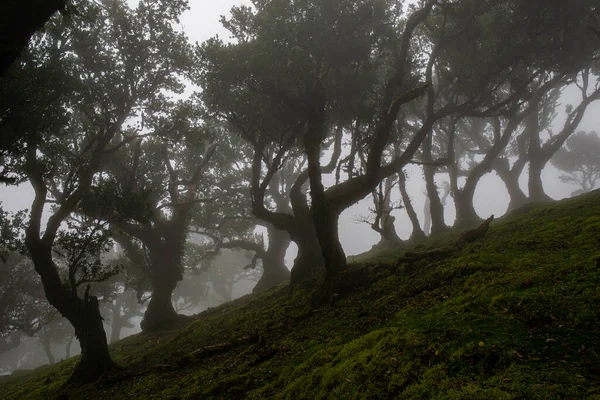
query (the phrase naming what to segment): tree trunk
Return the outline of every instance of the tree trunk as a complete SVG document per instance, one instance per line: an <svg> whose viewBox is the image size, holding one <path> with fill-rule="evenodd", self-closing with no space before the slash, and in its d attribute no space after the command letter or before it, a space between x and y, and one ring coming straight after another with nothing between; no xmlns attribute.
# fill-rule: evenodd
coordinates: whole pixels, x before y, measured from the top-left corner
<svg viewBox="0 0 600 400"><path fill-rule="evenodd" d="M427 196L424 203L424 222L423 229L424 233L428 236L431 235L431 210L429 198L426 194L426 196Z"/></svg>
<svg viewBox="0 0 600 400"><path fill-rule="evenodd" d="M542 155L540 135L539 110L539 106L537 106L527 118L526 123L525 131L529 139L529 179L528 183L529 195L529 200L532 202L539 202L553 200L545 194L541 175L546 163Z"/></svg>
<svg viewBox="0 0 600 400"><path fill-rule="evenodd" d="M48 301L53 306L68 320L74 328L81 347L81 358L69 380L70 383L78 384L95 381L105 373L114 368L114 364L110 356L97 298L89 295L89 285L83 299L63 285L52 257L51 246L28 234L26 241L27 246L35 268L41 278Z"/></svg>
<svg viewBox="0 0 600 400"><path fill-rule="evenodd" d="M315 225L325 264L326 294L328 297L338 292L339 276L340 272L346 268L346 257L339 240L338 231L338 215L330 210L319 210L317 206L315 210Z"/></svg>
<svg viewBox="0 0 600 400"><path fill-rule="evenodd" d="M428 213L431 224L431 230L430 234L433 235L447 231L449 229L444 220L444 213L443 206L440 199L434 179L434 172L430 166L425 166L425 176L428 200L429 208Z"/></svg>
<svg viewBox="0 0 600 400"><path fill-rule="evenodd" d="M324 261L325 269L325 291L316 302L320 303L337 292L339 272L346 268L346 256L339 241L338 228L338 219L341 211L336 211L326 198L322 178L322 174L320 162L321 144L326 132L324 104L322 100L321 93L317 93L312 117L309 121L308 131L304 136L304 147L307 155L309 180L311 192L313 220Z"/></svg>
<svg viewBox="0 0 600 400"><path fill-rule="evenodd" d="M262 261L263 267L263 275L254 288L252 293L258 293L269 289L280 284L282 282L290 279L290 272L285 264L285 256L291 241L290 236L287 232L279 230L271 225L267 227L269 244L266 254Z"/></svg>
<svg viewBox="0 0 600 400"><path fill-rule="evenodd" d="M150 261L152 265L152 283L153 293L141 323L141 328L144 333L154 332L171 329L177 326L180 319L172 304L172 294L178 283L182 278L182 272L179 263L180 254L164 245L157 245L147 249L150 251Z"/></svg>
<svg viewBox="0 0 600 400"><path fill-rule="evenodd" d="M55 359L51 351L51 345L50 334L51 333L47 332L46 333L42 338L42 346L43 350L47 357L49 362L49 365L54 365L55 363Z"/></svg>
<svg viewBox="0 0 600 400"><path fill-rule="evenodd" d="M304 227L290 237L296 243L298 250L290 276L290 285L296 285L301 283L306 280L316 278L323 271L324 265L324 261L319 242L316 233L312 219L304 222Z"/></svg>
<svg viewBox="0 0 600 400"><path fill-rule="evenodd" d="M83 303L83 312L79 317L79 321L74 324L76 336L78 337L81 348L81 359L69 381L76 383L83 382L92 382L109 370L113 368L114 364L109 354L107 340L102 321L97 297L93 296L88 296L86 293Z"/></svg>
<svg viewBox="0 0 600 400"><path fill-rule="evenodd" d="M178 320L178 315L175 310L172 303L172 295L177 283L167 281L169 279L163 279L159 276L152 279L153 283L153 293L141 323L141 329L145 333L171 329L175 326Z"/></svg>
<svg viewBox="0 0 600 400"><path fill-rule="evenodd" d="M532 202L543 202L554 201L545 193L541 176L543 170L545 166L544 162L536 157L532 156L530 159L529 168L529 180L528 184L529 194L529 200Z"/></svg>
<svg viewBox="0 0 600 400"><path fill-rule="evenodd" d="M521 189L519 183L519 179L526 162L524 158L519 158L515 163L512 168L510 168L508 159L503 158L497 160L494 168L499 177L501 178L505 185L510 199L507 211L511 211L520 208L529 202L528 198Z"/></svg>
<svg viewBox="0 0 600 400"><path fill-rule="evenodd" d="M461 190L459 190L454 193L454 197L456 212L456 220L454 226L456 228L465 228L476 224L481 221L475 210L473 203L474 191L470 187L466 186Z"/></svg>
<svg viewBox="0 0 600 400"><path fill-rule="evenodd" d="M422 239L426 237L426 236L422 229L421 229L418 217L412 205L412 202L408 193L406 186L406 176L403 170L398 173L399 181L399 188L403 204L406 211L411 222L412 226L412 231L409 241L417 241Z"/></svg>
<svg viewBox="0 0 600 400"><path fill-rule="evenodd" d="M438 193L438 189L435 183L436 166L428 165L424 165L423 167L427 193L429 201L429 213L431 220L431 235L433 235L447 231L449 229L444 220L444 209ZM423 158L424 162L432 163L432 135L431 133L423 143Z"/></svg>
<svg viewBox="0 0 600 400"><path fill-rule="evenodd" d="M123 327L123 323L121 313L120 314L121 308L121 301L119 300L119 296L115 299L115 303L111 307L111 331L110 344L114 343L120 339L120 333Z"/></svg>
<svg viewBox="0 0 600 400"><path fill-rule="evenodd" d="M67 359L71 357L71 347L73 342L74 336L71 336L67 342L65 348L65 359Z"/></svg>
<svg viewBox="0 0 600 400"><path fill-rule="evenodd" d="M392 210L391 196L391 192L395 182L394 177L388 177L385 181L382 195L384 199L380 199L380 195L374 192L375 207L376 211L379 215L379 220L380 226L375 226L376 230L381 234L380 242L375 246L384 246L390 244L397 244L402 242L396 231L394 223L396 218L391 214ZM381 204L378 203L381 200Z"/></svg>

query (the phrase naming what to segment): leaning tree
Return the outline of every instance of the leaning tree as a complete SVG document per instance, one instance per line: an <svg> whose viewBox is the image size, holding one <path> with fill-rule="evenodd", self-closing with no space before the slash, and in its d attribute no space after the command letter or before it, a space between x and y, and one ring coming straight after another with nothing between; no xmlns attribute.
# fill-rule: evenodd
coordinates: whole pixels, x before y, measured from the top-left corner
<svg viewBox="0 0 600 400"><path fill-rule="evenodd" d="M33 76L49 66L64 73L64 77L47 103L35 110L21 109L23 114L15 116L15 120L29 121L23 136L24 152L16 151L12 155L20 160L22 173L33 187L35 195L26 227L26 246L41 280L48 300L73 326L82 348L82 356L71 378L72 382L94 380L114 366L109 354L97 298L84 289L86 283L105 278L108 272L101 269L100 253L108 244L109 236L104 222L97 218L73 218L98 182L109 155L131 143L135 137L124 135L127 123L138 111L163 98L165 94L183 89L177 74L185 67L185 38L172 27L186 6L185 2L165 2L141 1L135 11L117 1L108 5L89 3L67 22L57 17L34 42L20 64L14 67L16 71L31 71ZM68 271L66 278L59 273L60 263L64 263ZM57 261L54 252L60 248L65 256ZM50 208L47 223L43 217L48 204Z"/></svg>

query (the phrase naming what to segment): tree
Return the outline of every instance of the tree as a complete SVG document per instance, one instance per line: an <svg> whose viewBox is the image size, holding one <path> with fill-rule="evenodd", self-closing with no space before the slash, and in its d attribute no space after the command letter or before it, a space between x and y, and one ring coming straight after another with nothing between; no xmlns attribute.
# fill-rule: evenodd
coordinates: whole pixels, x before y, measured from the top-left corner
<svg viewBox="0 0 600 400"><path fill-rule="evenodd" d="M525 52L487 69L488 74L479 74L481 79L466 92L464 83L456 80L454 86L443 89L457 94L449 102L439 101L434 76L436 62L447 46L461 41L464 31L476 20L489 20L494 4L440 4L433 0L424 2L404 15L397 3L392 1L344 2L314 1L290 4L285 1L257 1L253 2L255 8L234 8L232 18L223 22L237 41L229 46L214 38L203 45L197 82L203 87L202 98L215 117L226 119L255 147L254 211L258 218L270 219L278 228L288 230L294 240L295 220L283 215L267 215L261 205L264 197L261 192L286 159L287 152L300 149L307 157L311 200L309 213L304 215L313 220L313 226L306 230L316 233L325 265L326 291L330 294L336 291L338 273L347 264L338 236L337 221L342 211L371 193L383 179L394 174L409 163L438 120L454 113L468 111L480 115L507 107L520 93L507 91L505 69L524 59ZM351 141L361 147L366 161L364 171L325 189L322 178L329 166L321 166L321 155L339 131L352 137ZM419 97L424 97L420 123L398 157L382 166L382 156L392 140L400 110ZM430 16L435 25L429 38L423 34L423 25ZM263 155L270 152L276 156L265 160L266 172L262 169ZM298 282L295 278L296 265L292 271L292 283Z"/></svg>
<svg viewBox="0 0 600 400"><path fill-rule="evenodd" d="M407 174L403 169L398 173L399 183L399 188L402 201L404 207L411 222L413 228L409 241L417 241L423 239L426 235L424 231L421 227L415 210L412 204L412 201L407 190L406 184Z"/></svg>
<svg viewBox="0 0 600 400"><path fill-rule="evenodd" d="M34 272L30 261L23 255L24 249L21 230L25 215L24 210L13 215L0 209L0 274L3 278L0 282L0 353L12 350L21 344L21 336L26 335L31 337L37 333L42 327L53 319L54 315L45 298L43 289L39 277Z"/></svg>
<svg viewBox="0 0 600 400"><path fill-rule="evenodd" d="M392 190L398 183L398 177L388 177L384 182L381 182L372 194L373 208L368 209L373 217L364 216L359 218L358 221L366 223L375 231L380 234L380 242L374 247L385 247L389 245L397 244L402 242L396 231L394 224L395 218L392 214L393 211L402 208L400 204L392 202L391 198L392 194Z"/></svg>
<svg viewBox="0 0 600 400"><path fill-rule="evenodd" d="M256 224L266 228L268 244L266 248L264 236L249 237L242 239L232 240L231 235L226 242L220 237L214 234L210 237L214 241L215 248L214 255L223 249L235 249L247 251L254 253L252 261L246 268L254 270L260 261L262 274L252 293L262 292L290 279L290 272L285 263L285 256L291 241L290 234L285 230L279 229L267 221L257 220ZM268 186L263 192L267 197L267 201L270 205L270 209L282 214L293 215L293 209L288 195L293 191L303 191L296 186L306 177L300 176L305 163L305 158L297 158L289 161L285 167L273 176ZM299 259L305 251L303 247L299 252ZM245 209L244 205L240 204L240 209Z"/></svg>
<svg viewBox="0 0 600 400"><path fill-rule="evenodd" d="M25 154L15 154L22 162L22 171L34 188L35 196L26 229L26 246L41 280L48 300L73 326L82 349L82 356L71 378L71 382L84 382L96 379L114 366L109 354L97 297L89 294L89 286L83 291L85 283L104 279L113 272L104 270L99 257L110 241L105 223L94 217L74 217L84 199L90 195L110 154L130 143L135 137L123 135L126 121L135 116L136 107L145 108L163 98L159 93L179 91L182 87L176 74L182 71L185 62L181 54L184 37L173 29L172 25L186 6L185 2L155 2L141 1L136 10L131 10L118 1L110 5L88 4L66 24L66 32L60 18L30 47L30 55L22 61L21 69L34 71L50 64L59 65L66 73L71 91L64 92L52 102L53 108L37 116L38 129L27 129L25 137ZM47 203L53 204L46 227L42 229L42 216ZM60 275L60 262L64 262L68 271L66 277ZM68 223L79 231L62 230L63 223ZM55 250L64 252L60 260L55 259Z"/></svg>
<svg viewBox="0 0 600 400"><path fill-rule="evenodd" d="M67 346L65 354L66 358L70 357L70 346L73 340L74 334L72 327L69 323L69 321L64 318L60 318L56 316L50 321L42 326L40 330L35 335L39 344L42 348L47 358L50 365L55 365L56 359L52 351L52 344L63 344Z"/></svg>
<svg viewBox="0 0 600 400"><path fill-rule="evenodd" d="M169 146L167 136L160 131L168 128L163 119L156 122L152 136L137 142L133 148L125 148L114 154L102 183L85 204L83 211L91 215L99 215L111 225L112 229L118 230L140 241L148 252L150 260L150 274L153 292L141 326L144 331L154 331L166 328L179 320L172 304L171 296L177 284L182 278L184 250L192 209L203 201L214 201L209 192L205 198L198 198L197 193L210 189L210 183L204 179L217 143L205 143L193 137L203 137L192 127L192 132L185 132L189 141L195 141L196 145L181 146L183 153L178 146ZM179 123L185 124L185 120L173 120L174 127Z"/></svg>
<svg viewBox="0 0 600 400"><path fill-rule="evenodd" d="M580 188L572 193L572 196L588 192L594 189L600 176L600 139L595 131L588 133L581 131L567 139L565 146L558 151L550 161L557 168L566 173L560 176L562 182L578 185Z"/></svg>
<svg viewBox="0 0 600 400"><path fill-rule="evenodd" d="M247 267L249 262L252 258L251 253L241 250L224 250L212 260L210 265L205 271L204 278L206 282L210 283L213 291L221 297L222 302L228 302L233 300L233 286L240 281L245 280L256 281L258 274L253 270Z"/></svg>

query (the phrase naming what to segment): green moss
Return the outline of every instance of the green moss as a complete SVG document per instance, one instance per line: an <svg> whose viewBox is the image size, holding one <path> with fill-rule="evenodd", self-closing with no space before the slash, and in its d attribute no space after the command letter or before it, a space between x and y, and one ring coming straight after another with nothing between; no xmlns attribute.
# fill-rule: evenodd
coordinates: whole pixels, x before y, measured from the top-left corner
<svg viewBox="0 0 600 400"><path fill-rule="evenodd" d="M101 382L68 391L69 398L206 399L271 398L275 399L322 398L366 399L383 398L424 399L516 399L581 398L600 399L600 193L596 192L550 205L534 205L493 222L486 237L441 260L422 260L410 266L403 265L393 274L380 273L364 278L372 280L339 299L334 306L321 308L310 314L311 294L309 288L289 290L285 285L261 295L248 296L210 311L196 321L176 331L130 337L110 346L113 357L123 369ZM75 359L0 382L0 398L46 399L56 395L72 370ZM408 250L414 250L415 245L377 250L356 258L355 268L381 264L391 265ZM418 244L422 250L448 246L460 236L460 232L450 232ZM201 359L190 355L193 351L225 342L238 343L225 351ZM244 342L242 338L258 333L261 340Z"/></svg>

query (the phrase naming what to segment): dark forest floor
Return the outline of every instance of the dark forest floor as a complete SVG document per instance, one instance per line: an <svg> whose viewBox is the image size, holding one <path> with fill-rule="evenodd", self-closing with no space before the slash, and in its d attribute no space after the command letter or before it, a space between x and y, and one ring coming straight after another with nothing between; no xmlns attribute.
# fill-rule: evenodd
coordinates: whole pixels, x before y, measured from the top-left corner
<svg viewBox="0 0 600 400"><path fill-rule="evenodd" d="M311 311L310 288L290 290L285 285L262 294L248 296L201 314L195 321L178 330L157 334L132 336L111 345L111 353L121 369L97 383L65 391L61 389L76 361L72 359L0 381L0 399L51 399L63 394L63 399L239 399L243 398L286 399L518 399L600 399L600 192L593 193L549 205L531 206L494 222L484 238L459 248L455 244L461 233L449 233L417 245L418 254L435 249L450 249L449 253L406 263L405 251L414 249L388 249L357 258L344 276L345 288L336 304Z"/></svg>

